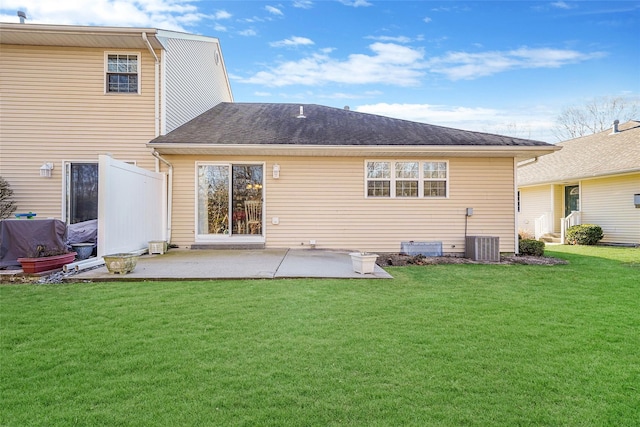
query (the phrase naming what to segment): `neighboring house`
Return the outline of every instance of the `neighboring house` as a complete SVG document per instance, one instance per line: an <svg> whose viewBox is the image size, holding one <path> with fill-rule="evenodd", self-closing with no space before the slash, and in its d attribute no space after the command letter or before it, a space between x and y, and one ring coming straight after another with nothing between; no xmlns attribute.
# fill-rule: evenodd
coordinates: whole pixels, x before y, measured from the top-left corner
<svg viewBox="0 0 640 427"><path fill-rule="evenodd" d="M589 223L599 225L604 231L604 243L640 244L640 121L630 121L619 126L615 123L613 129L559 143L562 150L522 165L518 170L518 182L520 206L519 228L534 234L537 239L553 232L562 240L566 229L572 225Z"/></svg>
<svg viewBox="0 0 640 427"><path fill-rule="evenodd" d="M317 105L222 103L182 126L148 143L172 169L172 243L185 247L308 247L393 252L400 251L401 242L442 242L444 253L459 254L464 253L465 235L499 236L501 252L517 252L516 171L518 162L550 153L560 148L543 142L447 128ZM467 208L473 208L472 216L467 216Z"/></svg>
<svg viewBox="0 0 640 427"><path fill-rule="evenodd" d="M70 224L98 218L98 154L107 154L150 171L156 170L157 162L146 142L176 128L219 103L233 100L218 39L150 28L91 27L0 23L0 173L11 185L19 212L35 212L38 218L55 217Z"/></svg>

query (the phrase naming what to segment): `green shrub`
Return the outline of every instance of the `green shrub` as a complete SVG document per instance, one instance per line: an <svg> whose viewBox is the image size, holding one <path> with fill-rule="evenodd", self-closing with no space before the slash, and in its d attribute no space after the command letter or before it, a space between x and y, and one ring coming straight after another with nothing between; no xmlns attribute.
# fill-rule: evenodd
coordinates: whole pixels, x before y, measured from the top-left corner
<svg viewBox="0 0 640 427"><path fill-rule="evenodd" d="M519 242L519 251L520 255L543 256L544 254L545 242L532 239L520 239Z"/></svg>
<svg viewBox="0 0 640 427"><path fill-rule="evenodd" d="M603 237L603 232L600 226L592 224L583 224L569 227L566 233L566 239L569 244L576 245L596 245Z"/></svg>

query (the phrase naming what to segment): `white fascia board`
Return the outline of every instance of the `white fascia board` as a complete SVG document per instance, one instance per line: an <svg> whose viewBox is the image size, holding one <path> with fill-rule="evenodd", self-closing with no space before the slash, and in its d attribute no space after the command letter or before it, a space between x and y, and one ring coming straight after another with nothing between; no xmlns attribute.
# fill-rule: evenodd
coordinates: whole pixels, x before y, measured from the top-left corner
<svg viewBox="0 0 640 427"><path fill-rule="evenodd" d="M158 29L156 35L157 37L162 38L171 38L178 39L199 41L206 42L211 42L219 44L219 39L214 37L198 35L196 34L185 33Z"/></svg>
<svg viewBox="0 0 640 427"><path fill-rule="evenodd" d="M640 168L633 169L611 172L605 172L596 174L565 177L560 177L555 179L537 182L527 182L526 184L518 185L519 188L525 188L546 185L563 184L594 179L618 177L640 173Z"/></svg>
<svg viewBox="0 0 640 427"><path fill-rule="evenodd" d="M285 155L308 156L373 156L377 155L398 156L418 156L433 155L459 157L514 157L520 159L526 159L550 153L560 148L553 146L548 147L532 146L521 147L445 146L361 146L311 145L279 144L275 145L255 144L208 144L186 143L146 144L161 154L220 154L229 155L233 154L242 155Z"/></svg>

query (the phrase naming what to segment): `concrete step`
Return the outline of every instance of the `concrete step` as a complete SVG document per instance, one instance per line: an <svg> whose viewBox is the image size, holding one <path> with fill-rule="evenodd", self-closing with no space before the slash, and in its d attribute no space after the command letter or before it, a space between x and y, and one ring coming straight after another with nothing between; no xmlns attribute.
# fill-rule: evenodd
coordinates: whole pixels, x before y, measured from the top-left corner
<svg viewBox="0 0 640 427"><path fill-rule="evenodd" d="M539 240L543 241L546 243L561 243L561 237L560 233L546 233L545 235L541 236Z"/></svg>

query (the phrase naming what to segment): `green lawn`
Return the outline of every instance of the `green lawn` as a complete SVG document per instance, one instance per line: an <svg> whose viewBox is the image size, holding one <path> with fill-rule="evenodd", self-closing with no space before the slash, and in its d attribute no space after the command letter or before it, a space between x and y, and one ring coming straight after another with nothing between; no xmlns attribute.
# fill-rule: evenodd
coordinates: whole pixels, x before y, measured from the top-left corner
<svg viewBox="0 0 640 427"><path fill-rule="evenodd" d="M501 265L444 265L389 268L395 280L248 280L192 282L159 282L0 286L0 426L150 426L242 426L394 426L398 425L487 426L640 426L640 249L593 247L549 247L546 254L569 259L569 265L547 266Z"/></svg>

